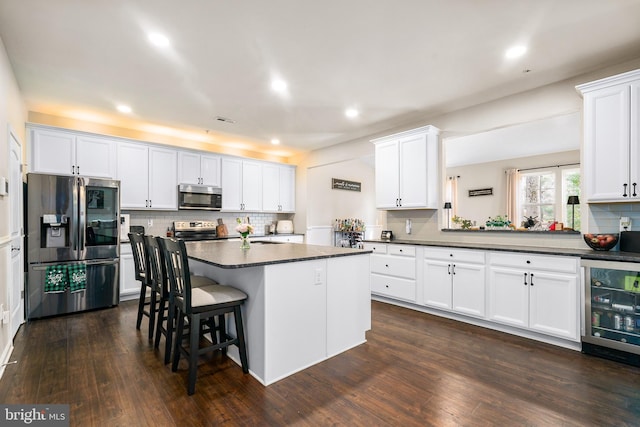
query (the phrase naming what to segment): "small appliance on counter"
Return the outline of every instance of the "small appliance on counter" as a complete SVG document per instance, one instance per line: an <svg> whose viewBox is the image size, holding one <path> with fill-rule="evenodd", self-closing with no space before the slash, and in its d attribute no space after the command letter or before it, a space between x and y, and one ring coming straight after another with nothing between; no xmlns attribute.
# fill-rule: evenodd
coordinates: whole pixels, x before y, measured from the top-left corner
<svg viewBox="0 0 640 427"><path fill-rule="evenodd" d="M278 222L277 220L276 233L279 234L291 234L294 232L293 227L293 222L290 220L279 220Z"/></svg>
<svg viewBox="0 0 640 427"><path fill-rule="evenodd" d="M620 240L619 247L620 251L640 253L640 231L622 231L620 234Z"/></svg>
<svg viewBox="0 0 640 427"><path fill-rule="evenodd" d="M381 240L392 240L393 238L393 234L391 230L383 230L381 233Z"/></svg>

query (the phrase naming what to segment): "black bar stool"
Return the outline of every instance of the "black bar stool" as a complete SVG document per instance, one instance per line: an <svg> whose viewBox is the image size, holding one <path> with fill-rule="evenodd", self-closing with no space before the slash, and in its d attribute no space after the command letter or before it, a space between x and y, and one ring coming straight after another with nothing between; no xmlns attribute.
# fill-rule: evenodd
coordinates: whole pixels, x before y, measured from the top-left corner
<svg viewBox="0 0 640 427"><path fill-rule="evenodd" d="M195 391L198 358L200 354L225 349L230 345L238 346L243 373L248 373L248 364L241 310L241 306L247 297L245 293L233 287L216 284L199 287L192 287L187 254L184 241L165 238L160 240L167 265L167 271L171 288L171 297L177 310L177 323L173 354L172 370L176 372L181 354L186 356L189 364L188 385L188 394L192 395ZM221 320L226 313L233 313L236 327L236 339L227 335L224 322L219 320L219 326L215 328L215 321L216 315ZM212 336L213 344L200 348L201 324L209 324L212 335L218 330L219 334L218 341ZM182 343L184 337L189 337L188 346L184 347ZM189 323L188 333L185 334L185 318Z"/></svg>
<svg viewBox="0 0 640 427"><path fill-rule="evenodd" d="M135 279L141 282L141 288L139 298L136 329L140 330L143 316L149 317L148 339L152 341L155 324L155 317L158 310L157 303L157 289L154 284L150 279L148 258L146 252L144 235L139 233L129 233L128 236L132 247L132 251L134 259ZM147 298L147 290L151 292Z"/></svg>

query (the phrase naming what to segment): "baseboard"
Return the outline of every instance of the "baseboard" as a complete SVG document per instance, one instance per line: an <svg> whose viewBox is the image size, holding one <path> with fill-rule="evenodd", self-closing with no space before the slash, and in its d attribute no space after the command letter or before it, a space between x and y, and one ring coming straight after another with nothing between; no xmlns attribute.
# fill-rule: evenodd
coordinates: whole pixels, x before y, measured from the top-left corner
<svg viewBox="0 0 640 427"><path fill-rule="evenodd" d="M6 365L9 363L9 360L13 351L13 341L11 340L10 339L3 351L0 360L0 382L2 379L2 377L4 373Z"/></svg>

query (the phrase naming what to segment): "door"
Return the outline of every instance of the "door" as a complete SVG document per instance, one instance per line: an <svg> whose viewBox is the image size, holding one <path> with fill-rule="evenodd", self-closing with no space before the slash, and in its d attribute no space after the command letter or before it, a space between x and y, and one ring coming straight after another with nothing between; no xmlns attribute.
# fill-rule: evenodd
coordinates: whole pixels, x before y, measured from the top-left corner
<svg viewBox="0 0 640 427"><path fill-rule="evenodd" d="M404 208L421 208L427 206L427 179L426 158L427 153L426 136L425 134L405 138L399 142L399 151L400 155L399 170L399 188L400 206Z"/></svg>
<svg viewBox="0 0 640 427"><path fill-rule="evenodd" d="M470 315L481 317L485 317L485 265L465 264L454 263L453 298L452 307L454 311Z"/></svg>
<svg viewBox="0 0 640 427"><path fill-rule="evenodd" d="M154 147L149 147L149 207L154 209L177 210L178 197L177 168L177 151Z"/></svg>
<svg viewBox="0 0 640 427"><path fill-rule="evenodd" d="M452 265L448 262L433 260L425 260L424 265L424 295L423 304L447 310L452 308Z"/></svg>
<svg viewBox="0 0 640 427"><path fill-rule="evenodd" d="M554 273L534 272L530 276L530 306L529 325L531 329L544 333L570 339L577 340L579 336L578 319L578 289L576 275L566 275Z"/></svg>
<svg viewBox="0 0 640 427"><path fill-rule="evenodd" d="M100 259L110 259L118 257L119 219L119 186L118 181L92 178L80 177L79 199L80 213L80 248L79 259L85 260Z"/></svg>
<svg viewBox="0 0 640 427"><path fill-rule="evenodd" d="M279 185L280 189L279 192L280 210L284 212L295 212L295 169L292 167L280 167L280 181Z"/></svg>
<svg viewBox="0 0 640 427"><path fill-rule="evenodd" d="M280 168L275 165L264 164L262 169L263 175L262 185L263 187L263 203L262 207L263 211L276 212L280 210Z"/></svg>
<svg viewBox="0 0 640 427"><path fill-rule="evenodd" d="M116 174L116 150L114 142L108 139L86 136L78 136L76 146L76 174L93 177L110 178L114 178Z"/></svg>
<svg viewBox="0 0 640 427"><path fill-rule="evenodd" d="M200 155L190 152L182 151L178 153L178 164L179 184L189 184L196 185L200 184L201 173Z"/></svg>
<svg viewBox="0 0 640 427"><path fill-rule="evenodd" d="M22 210L23 202L23 180L21 168L22 160L22 147L15 134L9 130L9 166L10 178L9 187L11 250L11 271L10 275L11 285L9 292L9 306L11 314L11 337L13 337L24 320L24 261L23 242L24 238L23 233L23 214Z"/></svg>
<svg viewBox="0 0 640 427"><path fill-rule="evenodd" d="M223 191L222 200L222 210L235 211L241 210L242 196L242 161L234 159L223 159L222 164L222 187Z"/></svg>
<svg viewBox="0 0 640 427"><path fill-rule="evenodd" d="M262 164L254 162L247 162L243 162L242 180L243 210L250 211L262 211Z"/></svg>
<svg viewBox="0 0 640 427"><path fill-rule="evenodd" d="M121 195L121 205L123 209L143 209L148 207L148 188L149 170L148 147L141 144L132 144L120 143L117 149L117 177L120 181Z"/></svg>
<svg viewBox="0 0 640 427"><path fill-rule="evenodd" d="M399 190L399 164L398 143L395 141L377 144L375 148L375 174L376 208L394 208L398 207Z"/></svg>
<svg viewBox="0 0 640 427"><path fill-rule="evenodd" d="M202 155L200 163L202 184L211 186L220 187L221 185L221 160L219 156L212 156Z"/></svg>
<svg viewBox="0 0 640 427"><path fill-rule="evenodd" d="M30 135L32 146L32 154L33 172L50 174L71 175L75 173L75 136L70 133L52 130L38 129L30 129Z"/></svg>
<svg viewBox="0 0 640 427"><path fill-rule="evenodd" d="M588 201L625 200L633 199L633 182L629 182L630 154L629 136L630 128L630 89L628 85L623 85L604 89L585 94L585 115L584 174L585 188ZM640 194L640 187L636 187L636 195ZM615 167L604 167L600 165L615 165Z"/></svg>
<svg viewBox="0 0 640 427"><path fill-rule="evenodd" d="M528 282L528 273L522 270L497 267L491 267L489 281L489 320L520 327L528 327L528 322L529 289Z"/></svg>

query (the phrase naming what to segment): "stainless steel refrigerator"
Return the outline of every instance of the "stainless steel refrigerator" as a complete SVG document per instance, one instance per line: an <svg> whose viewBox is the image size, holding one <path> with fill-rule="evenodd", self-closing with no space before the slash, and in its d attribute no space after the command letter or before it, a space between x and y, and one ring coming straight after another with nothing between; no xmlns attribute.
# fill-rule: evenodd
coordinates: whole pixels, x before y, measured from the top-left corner
<svg viewBox="0 0 640 427"><path fill-rule="evenodd" d="M32 319L118 305L119 295L119 244L120 192L119 181L75 176L58 176L31 173L27 175L27 274L26 288L27 318Z"/></svg>

